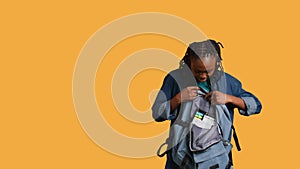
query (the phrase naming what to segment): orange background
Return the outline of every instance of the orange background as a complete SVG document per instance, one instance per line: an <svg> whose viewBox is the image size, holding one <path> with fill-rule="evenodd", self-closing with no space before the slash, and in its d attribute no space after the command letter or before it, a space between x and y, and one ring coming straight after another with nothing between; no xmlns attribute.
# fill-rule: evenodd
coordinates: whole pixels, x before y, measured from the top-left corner
<svg viewBox="0 0 300 169"><path fill-rule="evenodd" d="M263 109L260 115L249 117L236 116L235 123L242 146L242 151L238 152L234 149L234 158L235 168L241 169L254 168L297 168L297 157L300 151L298 132L299 117L297 107L299 92L298 68L299 24L299 5L296 0L278 1L261 1L255 0L243 2L237 1L180 1L168 0L142 1L138 0L116 1L112 0L99 2L93 1L53 1L49 2L31 1L18 1L2 2L0 8L1 26L0 30L1 54L0 71L1 75L0 162L0 168L137 168L164 168L165 159L156 157L141 159L133 159L117 156L105 151L91 141L81 127L74 109L72 97L72 79L74 69L80 50L91 35L104 25L123 16L140 12L160 12L167 13L181 17L194 24L209 37L221 41L225 47L223 54L225 70L237 77L243 82L244 88L256 94L263 103ZM129 54L139 49L155 47L173 51L180 58L184 52L184 47L173 40L163 37L151 35L129 38L116 46L117 51L112 50L107 56L114 54L120 56L112 62L116 64ZM135 77L130 87L129 96L133 104L140 110L144 110L150 107L147 94L154 88L160 88L164 72L141 72ZM146 137L167 128L167 123L154 123L137 126L119 118L112 108L112 115L108 113L103 114L114 128L127 135L138 137ZM98 105L105 104L105 108L109 110L110 103L106 104L99 98ZM114 116L119 120L114 121L111 116ZM139 89L140 93L136 93L134 89ZM98 99L100 94L96 93Z"/></svg>

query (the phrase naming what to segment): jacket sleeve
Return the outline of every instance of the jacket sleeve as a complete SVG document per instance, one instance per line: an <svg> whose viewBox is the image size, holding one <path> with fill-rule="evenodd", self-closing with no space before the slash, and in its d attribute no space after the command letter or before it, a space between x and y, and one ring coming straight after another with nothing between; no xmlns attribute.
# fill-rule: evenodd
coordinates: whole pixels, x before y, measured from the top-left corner
<svg viewBox="0 0 300 169"><path fill-rule="evenodd" d="M170 100L179 92L177 84L170 74L168 74L165 78L162 86L160 90L157 95L156 99L152 107L152 116L155 120L155 121L159 122L167 120L172 120L176 118L178 110L176 108L175 111L171 112Z"/></svg>
<svg viewBox="0 0 300 169"><path fill-rule="evenodd" d="M241 82L236 79L234 79L235 81L233 84L232 88L234 92L234 95L241 98L244 102L246 106L246 110L243 110L239 109L239 113L243 115L248 116L253 114L257 114L261 112L262 106L261 102L259 100L256 96L249 92L243 89L242 86Z"/></svg>

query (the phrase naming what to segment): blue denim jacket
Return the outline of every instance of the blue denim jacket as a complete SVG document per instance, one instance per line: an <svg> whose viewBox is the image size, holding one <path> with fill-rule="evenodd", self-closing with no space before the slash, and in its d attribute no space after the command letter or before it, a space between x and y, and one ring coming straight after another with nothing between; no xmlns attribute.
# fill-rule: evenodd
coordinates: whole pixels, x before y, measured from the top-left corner
<svg viewBox="0 0 300 169"><path fill-rule="evenodd" d="M181 115L184 110L192 102L187 102L183 103L179 106L171 113L170 100L184 88L188 86L195 86L196 82L191 72L187 73L184 69L176 69L168 74L165 78L162 86L152 107L152 114L154 119L158 122L167 120L171 120L170 137L173 141L169 148L172 148L182 140L184 140L183 136L189 132L185 129L182 129L182 127L176 125L176 120L180 119L180 123L189 122L189 119L184 120L185 117ZM247 91L242 88L241 82L232 76L226 73L224 73L218 81L211 86L212 90L217 90L227 94L242 98L246 106L246 110L239 110L240 114L247 116L254 114L258 114L261 110L262 106L260 102L254 95ZM170 155L171 153L168 154L167 164L166 168L171 165L172 161L180 161L176 164L180 166L180 163L183 159L185 155L189 154L185 141L176 147L177 149L175 153L179 154L179 158L177 159ZM226 104L226 106L230 115L231 124L234 117L234 112L235 106L231 104ZM231 130L228 138L224 139L231 141ZM194 155L190 155L192 159Z"/></svg>

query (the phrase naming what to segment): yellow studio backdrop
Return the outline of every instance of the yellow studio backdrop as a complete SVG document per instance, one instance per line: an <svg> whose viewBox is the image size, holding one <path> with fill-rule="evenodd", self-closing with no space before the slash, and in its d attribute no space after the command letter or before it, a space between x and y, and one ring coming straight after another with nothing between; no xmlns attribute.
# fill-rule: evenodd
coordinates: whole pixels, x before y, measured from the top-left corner
<svg viewBox="0 0 300 169"><path fill-rule="evenodd" d="M76 113L73 101L73 83L74 71L81 51L86 43L95 33L104 26L127 15L146 12L164 13L181 18L194 25L208 37L222 42L225 48L222 50L225 70L239 79L243 84L244 88L252 92L261 100L263 107L261 114L248 117L235 115L235 122L242 148L242 152L233 151L235 169L262 168L298 168L298 155L300 151L298 133L299 115L298 111L299 83L298 76L299 60L298 52L299 40L299 4L296 0L278 1L205 1L201 0L187 1L162 0L149 1L131 0L113 1L53 1L49 2L33 1L19 1L1 2L0 9L1 25L0 32L1 54L0 71L1 75L0 168L130 168L134 169L147 168L164 168L166 158L155 157L131 158L117 155L106 150L91 139L81 125ZM155 48L170 52L179 59L184 55L186 45L171 37L154 34L142 34L126 38L112 47L95 71L94 90L97 105L111 128L124 136L135 138L151 138L167 130L169 122L157 123L153 122L139 123L131 121L119 113L112 97L112 77L125 58L144 49ZM166 72L156 69L142 70L134 75L128 85L127 97L135 109L142 112L149 109L153 100L153 89L159 89ZM115 82L115 90L124 84ZM102 131L102 138L107 136L106 131ZM125 151L135 151L125 147ZM114 145L113 139L110 145Z"/></svg>

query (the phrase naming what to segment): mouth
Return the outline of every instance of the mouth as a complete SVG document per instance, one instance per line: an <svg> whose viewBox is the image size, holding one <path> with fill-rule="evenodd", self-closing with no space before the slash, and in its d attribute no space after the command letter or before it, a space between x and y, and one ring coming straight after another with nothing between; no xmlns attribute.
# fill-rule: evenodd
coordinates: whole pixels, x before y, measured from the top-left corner
<svg viewBox="0 0 300 169"><path fill-rule="evenodd" d="M205 79L199 79L199 82L205 82L206 81L206 77Z"/></svg>

